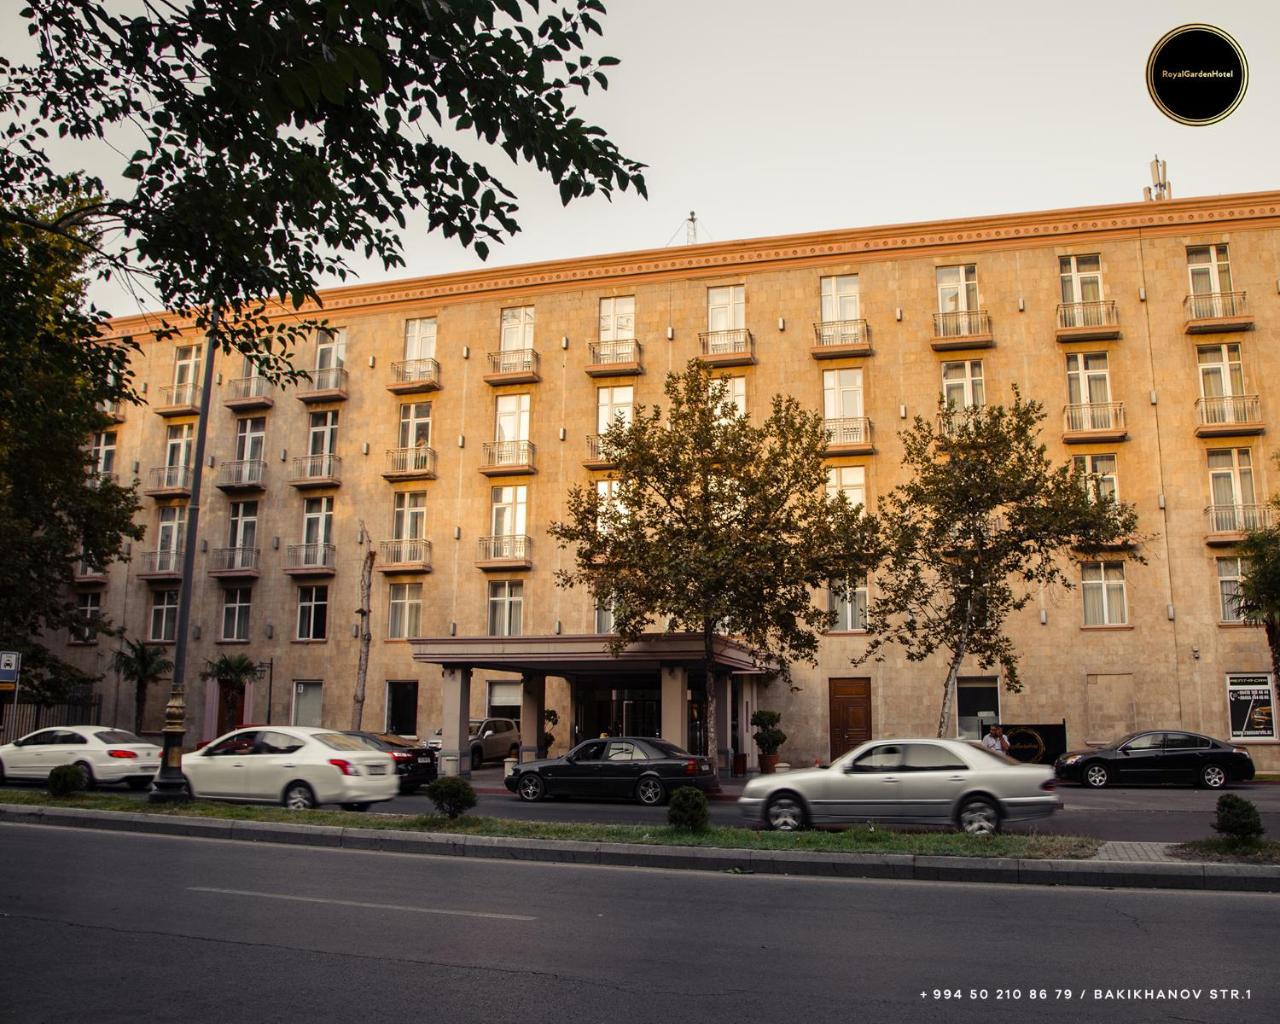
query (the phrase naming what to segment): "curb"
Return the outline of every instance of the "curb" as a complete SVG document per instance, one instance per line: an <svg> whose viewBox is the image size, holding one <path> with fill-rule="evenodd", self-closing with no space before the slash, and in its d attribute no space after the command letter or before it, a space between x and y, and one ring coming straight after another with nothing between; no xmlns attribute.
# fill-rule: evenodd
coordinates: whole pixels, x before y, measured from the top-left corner
<svg viewBox="0 0 1280 1024"><path fill-rule="evenodd" d="M798 876L1125 888L1263 892L1280 892L1280 867L1189 862L1184 864L990 858L716 849L494 837L154 815L80 809L0 804L0 824L12 823L385 852L561 863Z"/></svg>

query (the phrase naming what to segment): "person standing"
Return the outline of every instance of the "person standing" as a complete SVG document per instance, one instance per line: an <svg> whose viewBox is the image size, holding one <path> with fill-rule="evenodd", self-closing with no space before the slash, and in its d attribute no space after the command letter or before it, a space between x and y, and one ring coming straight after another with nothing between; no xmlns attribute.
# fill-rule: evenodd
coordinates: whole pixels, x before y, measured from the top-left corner
<svg viewBox="0 0 1280 1024"><path fill-rule="evenodd" d="M1008 755L1010 746L1008 738L1004 734L1002 726L998 724L993 724L982 742L985 748L995 753Z"/></svg>

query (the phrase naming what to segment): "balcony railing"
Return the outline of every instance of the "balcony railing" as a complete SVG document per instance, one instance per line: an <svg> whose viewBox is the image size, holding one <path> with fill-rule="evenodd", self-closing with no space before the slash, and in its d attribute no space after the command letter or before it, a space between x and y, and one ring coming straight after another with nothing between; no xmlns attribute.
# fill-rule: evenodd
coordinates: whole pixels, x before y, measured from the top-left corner
<svg viewBox="0 0 1280 1024"><path fill-rule="evenodd" d="M1197 320L1240 318L1249 316L1245 291L1230 291L1187 295L1185 302L1186 319Z"/></svg>
<svg viewBox="0 0 1280 1024"><path fill-rule="evenodd" d="M1085 403L1067 405L1064 409L1064 430L1069 433L1116 431L1125 429L1124 408L1121 402Z"/></svg>
<svg viewBox="0 0 1280 1024"><path fill-rule="evenodd" d="M409 476L434 477L436 470L436 454L433 449L425 446L390 449L386 451L386 466L384 476Z"/></svg>
<svg viewBox="0 0 1280 1024"><path fill-rule="evenodd" d="M260 549L255 547L234 547L230 548L215 548L210 551L209 571L216 573L247 572L256 572L260 566Z"/></svg>
<svg viewBox="0 0 1280 1024"><path fill-rule="evenodd" d="M501 441L484 443L483 448L483 463L486 468L495 468L507 466L516 467L532 466L536 447L528 441Z"/></svg>
<svg viewBox="0 0 1280 1024"><path fill-rule="evenodd" d="M945 339L989 335L991 331L990 318L987 309L965 311L938 312L933 314L936 339Z"/></svg>
<svg viewBox="0 0 1280 1024"><path fill-rule="evenodd" d="M867 323L865 319L852 319L852 320L820 322L814 323L815 335L815 348L865 348L868 344Z"/></svg>
<svg viewBox="0 0 1280 1024"><path fill-rule="evenodd" d="M502 350L488 353L490 375L500 375L537 374L539 369L539 357L537 351L531 348L523 349Z"/></svg>
<svg viewBox="0 0 1280 1024"><path fill-rule="evenodd" d="M292 483L305 483L309 481L337 481L340 475L341 458L330 454L319 454L294 458L291 479Z"/></svg>
<svg viewBox="0 0 1280 1024"><path fill-rule="evenodd" d="M614 340L592 342L588 344L589 362L594 367L617 366L636 367L641 362L641 344L634 339L618 339Z"/></svg>
<svg viewBox="0 0 1280 1024"><path fill-rule="evenodd" d="M110 419L116 422L122 422L125 418L125 412L124 403L118 399L114 401L105 401L99 404L99 410Z"/></svg>
<svg viewBox="0 0 1280 1024"><path fill-rule="evenodd" d="M585 462L602 467L614 465L613 459L604 454L603 435L587 435L588 456Z"/></svg>
<svg viewBox="0 0 1280 1024"><path fill-rule="evenodd" d="M726 364L740 361L747 362L754 360L754 338L748 328L699 332L700 349L702 358L711 362Z"/></svg>
<svg viewBox="0 0 1280 1024"><path fill-rule="evenodd" d="M866 417L824 418L824 427L826 431L828 449L847 447L858 447L870 445L870 420Z"/></svg>
<svg viewBox="0 0 1280 1024"><path fill-rule="evenodd" d="M180 547L146 551L142 553L139 575L175 575L181 572L184 551Z"/></svg>
<svg viewBox="0 0 1280 1024"><path fill-rule="evenodd" d="M148 489L153 491L168 490L190 490L192 469L188 466L175 465L171 466L154 467L149 470Z"/></svg>
<svg viewBox="0 0 1280 1024"><path fill-rule="evenodd" d="M223 462L219 467L216 485L221 488L255 488L262 487L265 479L265 461L260 459Z"/></svg>
<svg viewBox="0 0 1280 1024"><path fill-rule="evenodd" d="M101 581L106 579L108 575L106 567L95 565L81 558L73 567L73 575L76 580L84 582L96 580Z"/></svg>
<svg viewBox="0 0 1280 1024"><path fill-rule="evenodd" d="M1114 300L1100 300L1094 301L1058 304L1057 309L1057 329L1069 336L1079 337L1081 332L1086 332L1089 337L1094 337L1093 330L1105 331L1110 335L1112 328L1118 328L1118 317Z"/></svg>
<svg viewBox="0 0 1280 1024"><path fill-rule="evenodd" d="M334 544L320 543L289 545L286 551L286 570L334 570L336 563L336 548Z"/></svg>
<svg viewBox="0 0 1280 1024"><path fill-rule="evenodd" d="M193 382L170 385L159 388L157 411L164 410L182 410L198 408L201 398L201 387Z"/></svg>
<svg viewBox="0 0 1280 1024"><path fill-rule="evenodd" d="M297 397L305 402L314 402L345 398L349 372L343 367L328 367L308 370L310 380L301 384Z"/></svg>
<svg viewBox="0 0 1280 1024"><path fill-rule="evenodd" d="M440 374L439 363L432 357L394 362L391 364L392 382L389 386L392 391L405 392L431 390L439 386Z"/></svg>
<svg viewBox="0 0 1280 1024"><path fill-rule="evenodd" d="M1205 510L1209 533L1239 533L1267 528L1271 525L1272 511L1270 506L1264 504L1218 505L1207 506Z"/></svg>
<svg viewBox="0 0 1280 1024"><path fill-rule="evenodd" d="M1201 398L1196 402L1199 422L1202 426L1213 427L1240 424L1256 424L1261 422L1260 398L1257 394L1244 396L1222 396Z"/></svg>
<svg viewBox="0 0 1280 1024"><path fill-rule="evenodd" d="M383 541L380 545L380 558L385 565L400 565L429 566L431 562L431 545L429 541L419 538L411 538Z"/></svg>
<svg viewBox="0 0 1280 1024"><path fill-rule="evenodd" d="M275 388L267 378L260 376L251 376L233 379L228 382L227 401L238 403L254 403L271 404Z"/></svg>
<svg viewBox="0 0 1280 1024"><path fill-rule="evenodd" d="M478 560L482 562L503 560L520 561L528 560L531 553L532 539L524 535L497 535L478 538Z"/></svg>

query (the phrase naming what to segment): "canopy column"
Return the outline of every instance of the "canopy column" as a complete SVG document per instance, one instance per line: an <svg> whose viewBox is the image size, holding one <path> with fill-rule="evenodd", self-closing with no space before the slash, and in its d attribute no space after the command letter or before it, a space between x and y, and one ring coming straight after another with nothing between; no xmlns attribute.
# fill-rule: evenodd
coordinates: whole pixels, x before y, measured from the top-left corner
<svg viewBox="0 0 1280 1024"><path fill-rule="evenodd" d="M660 668L661 690L661 737L683 749L688 748L688 669L683 665L665 665Z"/></svg>
<svg viewBox="0 0 1280 1024"><path fill-rule="evenodd" d="M469 778L471 773L470 730L470 706L472 671L471 666L450 666L443 669L443 725L440 768L440 773L444 775L445 759L451 756L455 758L456 774Z"/></svg>
<svg viewBox="0 0 1280 1024"><path fill-rule="evenodd" d="M716 672L713 678L715 698L715 733L718 757L714 760L719 769L727 772L731 769L732 749L731 723L732 719L731 698L732 690L730 673Z"/></svg>
<svg viewBox="0 0 1280 1024"><path fill-rule="evenodd" d="M522 696L520 730L521 736L520 759L523 763L546 755L543 746L546 675L526 673L522 677Z"/></svg>

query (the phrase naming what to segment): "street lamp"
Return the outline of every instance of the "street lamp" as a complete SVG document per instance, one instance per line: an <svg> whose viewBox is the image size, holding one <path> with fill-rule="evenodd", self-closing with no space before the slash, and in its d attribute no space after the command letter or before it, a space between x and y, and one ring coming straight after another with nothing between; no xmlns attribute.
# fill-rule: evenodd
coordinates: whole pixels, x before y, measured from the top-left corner
<svg viewBox="0 0 1280 1024"><path fill-rule="evenodd" d="M267 681L267 691L266 724L270 725L272 712L273 657L264 662L258 662L256 666L256 678L260 681L265 677Z"/></svg>

